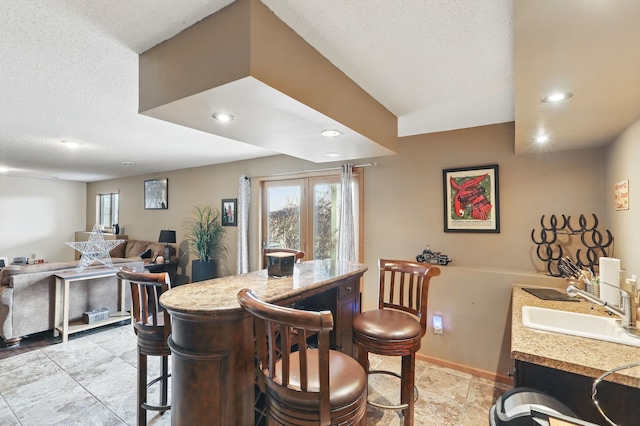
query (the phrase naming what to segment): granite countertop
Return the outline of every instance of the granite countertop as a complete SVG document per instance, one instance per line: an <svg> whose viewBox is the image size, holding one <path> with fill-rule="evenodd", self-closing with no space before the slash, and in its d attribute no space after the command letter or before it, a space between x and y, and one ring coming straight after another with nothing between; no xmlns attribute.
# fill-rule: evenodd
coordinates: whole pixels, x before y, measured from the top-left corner
<svg viewBox="0 0 640 426"><path fill-rule="evenodd" d="M636 347L557 333L531 329L522 326L522 306L532 306L597 315L609 316L607 311L601 307L582 300L575 302L542 300L524 291L521 285L515 285L512 294L512 329L511 358L589 377L596 378L611 369L635 362L640 362L640 347ZM608 376L606 380L626 385L640 388L640 367L634 367Z"/></svg>
<svg viewBox="0 0 640 426"><path fill-rule="evenodd" d="M179 286L171 289L160 297L160 303L170 310L189 313L209 314L213 315L240 310L236 295L242 288L248 288L254 291L262 301L273 303L283 300L294 298L298 295L318 289L347 278L361 275L368 269L365 265L358 263L327 260L313 260L294 264L294 271L293 276L284 278L274 278L268 277L266 269L239 275L235 275Z"/></svg>

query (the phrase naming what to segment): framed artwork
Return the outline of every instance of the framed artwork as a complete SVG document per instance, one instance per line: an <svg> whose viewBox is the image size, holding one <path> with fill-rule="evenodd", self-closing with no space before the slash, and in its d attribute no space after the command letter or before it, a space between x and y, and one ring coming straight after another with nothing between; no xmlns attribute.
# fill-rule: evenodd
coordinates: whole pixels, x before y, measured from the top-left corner
<svg viewBox="0 0 640 426"><path fill-rule="evenodd" d="M629 179L624 180L616 183L614 187L614 191L615 205L616 211L629 209Z"/></svg>
<svg viewBox="0 0 640 426"><path fill-rule="evenodd" d="M222 224L224 226L237 226L237 199L222 199L222 206L221 210Z"/></svg>
<svg viewBox="0 0 640 426"><path fill-rule="evenodd" d="M499 205L498 165L481 166L443 170L444 204L444 232L475 232L500 233Z"/></svg>
<svg viewBox="0 0 640 426"><path fill-rule="evenodd" d="M167 177L162 179L146 180L144 182L144 209L168 209L168 181Z"/></svg>

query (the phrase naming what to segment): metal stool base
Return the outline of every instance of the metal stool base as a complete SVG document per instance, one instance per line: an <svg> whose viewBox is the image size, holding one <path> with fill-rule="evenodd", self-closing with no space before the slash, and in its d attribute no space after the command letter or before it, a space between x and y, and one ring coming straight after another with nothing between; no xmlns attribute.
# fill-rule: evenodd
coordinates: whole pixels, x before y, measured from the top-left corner
<svg viewBox="0 0 640 426"><path fill-rule="evenodd" d="M392 405L388 405L377 403L373 401L367 400L367 404L371 405L375 407L383 409L396 410L403 410L408 408L408 404ZM382 374L394 376L402 380L401 375L394 372L383 370L371 370L368 375L378 374ZM416 386L414 386L414 403L418 398L419 394Z"/></svg>
<svg viewBox="0 0 640 426"><path fill-rule="evenodd" d="M150 405L145 402L143 402L140 406L146 410L155 411L160 411L162 415L165 411L169 411L171 407L171 405L159 405L161 406ZM160 376L156 378L151 381L146 385L147 389L156 383L164 379L167 379L171 377L171 373L166 376Z"/></svg>

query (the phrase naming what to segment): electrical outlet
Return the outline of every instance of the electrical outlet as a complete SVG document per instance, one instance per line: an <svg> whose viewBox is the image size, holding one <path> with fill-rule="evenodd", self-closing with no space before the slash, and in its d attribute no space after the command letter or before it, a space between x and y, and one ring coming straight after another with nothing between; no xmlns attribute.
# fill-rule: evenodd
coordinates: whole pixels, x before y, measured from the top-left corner
<svg viewBox="0 0 640 426"><path fill-rule="evenodd" d="M443 323L442 316L440 315L435 315L432 317L432 321L433 329L435 334L443 334Z"/></svg>

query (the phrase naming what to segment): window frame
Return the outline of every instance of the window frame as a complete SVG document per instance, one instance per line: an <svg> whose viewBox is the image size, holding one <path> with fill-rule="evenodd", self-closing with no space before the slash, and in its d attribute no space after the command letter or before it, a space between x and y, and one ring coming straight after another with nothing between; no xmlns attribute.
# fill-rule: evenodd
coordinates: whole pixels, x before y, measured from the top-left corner
<svg viewBox="0 0 640 426"><path fill-rule="evenodd" d="M309 216L313 211L313 205L312 195L313 183L323 183L323 179L330 178L333 182L329 180L325 183L335 183L335 179L340 180L340 169L294 173L263 177L259 178L259 200L260 210L258 240L259 255L258 256L260 267L263 268L262 261L262 250L267 239L265 221L268 214L265 189L270 186L286 185L299 180L303 191L300 209L301 211L300 250L305 251L305 259L309 260L312 253L308 245L313 246L313 241L308 241L313 235L314 220ZM356 202L358 206L357 219L357 240L358 246L356 250L358 261L362 262L364 258L364 167L353 167L353 178L356 188ZM306 214L307 220L302 216Z"/></svg>
<svg viewBox="0 0 640 426"><path fill-rule="evenodd" d="M112 191L108 192L101 192L96 195L96 223L106 227L110 227L119 221L119 191ZM110 223L103 223L103 198L107 196L110 198ZM116 201L114 204L114 199Z"/></svg>

